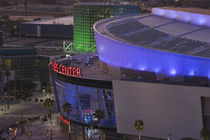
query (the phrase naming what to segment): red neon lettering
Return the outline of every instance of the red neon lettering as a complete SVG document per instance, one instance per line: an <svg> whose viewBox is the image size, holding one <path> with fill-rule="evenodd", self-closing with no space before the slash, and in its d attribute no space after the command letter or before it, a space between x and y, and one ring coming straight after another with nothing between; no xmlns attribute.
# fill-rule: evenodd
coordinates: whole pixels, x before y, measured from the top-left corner
<svg viewBox="0 0 210 140"><path fill-rule="evenodd" d="M70 75L70 67L66 68L68 69L68 75Z"/></svg>
<svg viewBox="0 0 210 140"><path fill-rule="evenodd" d="M52 60L51 64L54 71L57 72L67 75L77 77L82 77L81 70L80 68L76 68L64 66L61 64L57 64L53 61Z"/></svg>
<svg viewBox="0 0 210 140"><path fill-rule="evenodd" d="M60 63L59 68L59 72L61 72L61 69L62 65Z"/></svg>
<svg viewBox="0 0 210 140"><path fill-rule="evenodd" d="M69 75L68 67L65 66L65 74L68 75Z"/></svg>
<svg viewBox="0 0 210 140"><path fill-rule="evenodd" d="M62 66L62 72L61 73L65 74L65 66Z"/></svg>
<svg viewBox="0 0 210 140"><path fill-rule="evenodd" d="M76 68L73 68L73 76L77 77L76 76Z"/></svg>
<svg viewBox="0 0 210 140"><path fill-rule="evenodd" d="M71 77L72 73L71 70L72 72L72 67L70 67L70 75Z"/></svg>
<svg viewBox="0 0 210 140"><path fill-rule="evenodd" d="M77 68L77 77L81 77L81 69L79 68Z"/></svg>
<svg viewBox="0 0 210 140"><path fill-rule="evenodd" d="M60 115L60 118L62 122L66 124L70 124L70 121L69 121L65 119L64 119L62 115Z"/></svg>
<svg viewBox="0 0 210 140"><path fill-rule="evenodd" d="M54 71L58 72L58 64L54 63Z"/></svg>

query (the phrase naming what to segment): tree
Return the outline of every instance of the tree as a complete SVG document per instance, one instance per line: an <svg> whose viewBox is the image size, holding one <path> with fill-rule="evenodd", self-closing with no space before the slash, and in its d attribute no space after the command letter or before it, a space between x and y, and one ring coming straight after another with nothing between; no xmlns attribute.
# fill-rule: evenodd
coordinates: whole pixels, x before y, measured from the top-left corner
<svg viewBox="0 0 210 140"><path fill-rule="evenodd" d="M105 114L104 111L103 111L99 109L97 109L93 114L94 118L96 118L98 120L99 124L99 140L100 138L100 130L101 132L100 128L102 124L101 124L103 119L104 119Z"/></svg>
<svg viewBox="0 0 210 140"><path fill-rule="evenodd" d="M69 124L68 125L69 129L69 133L72 133L71 129L70 118L70 112L72 112L72 105L69 103L67 102L63 104L63 111L68 114L67 115L69 118Z"/></svg>
<svg viewBox="0 0 210 140"><path fill-rule="evenodd" d="M43 103L45 108L49 111L50 117L51 119L51 114L54 108L54 100L53 100L49 98L45 100L44 103Z"/></svg>
<svg viewBox="0 0 210 140"><path fill-rule="evenodd" d="M10 70L8 69L6 69L5 74L5 75L7 78L7 83L9 80L10 75L11 76Z"/></svg>
<svg viewBox="0 0 210 140"><path fill-rule="evenodd" d="M49 93L51 99L51 95L53 91L51 83L47 83L47 84L44 88L45 92L48 93Z"/></svg>
<svg viewBox="0 0 210 140"><path fill-rule="evenodd" d="M52 113L52 112L54 108L54 100L53 100L49 98L45 100L43 104L44 104L45 108L49 111L50 123L50 128L51 136L51 140L52 140L52 115L51 117Z"/></svg>
<svg viewBox="0 0 210 140"><path fill-rule="evenodd" d="M141 140L141 131L144 130L144 122L141 120L136 120L135 124L134 125L135 130L137 130L139 134L139 140Z"/></svg>
<svg viewBox="0 0 210 140"><path fill-rule="evenodd" d="M200 135L202 139L203 137L203 140L208 140L210 136L208 130L204 128L200 131Z"/></svg>
<svg viewBox="0 0 210 140"><path fill-rule="evenodd" d="M15 91L15 95L14 93L10 93L17 97L22 98L24 95L24 97L28 97L32 95L32 91L36 88L37 84L32 82L33 81L27 80L11 80L7 82L5 86L5 89L10 89L11 91ZM24 87L24 90L21 88Z"/></svg>
<svg viewBox="0 0 210 140"><path fill-rule="evenodd" d="M18 37L19 33L19 29L17 23L16 23L13 25L12 26L10 29L10 37Z"/></svg>

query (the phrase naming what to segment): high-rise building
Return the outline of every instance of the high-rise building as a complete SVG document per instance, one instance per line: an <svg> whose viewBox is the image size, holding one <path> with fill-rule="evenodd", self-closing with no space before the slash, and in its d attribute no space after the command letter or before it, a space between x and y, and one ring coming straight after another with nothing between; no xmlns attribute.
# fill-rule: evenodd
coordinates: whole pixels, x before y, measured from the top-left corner
<svg viewBox="0 0 210 140"><path fill-rule="evenodd" d="M9 69L10 73L9 80L29 80L34 82L38 84L37 90L38 89L39 89L50 81L49 78L49 72L48 65L50 61L50 57L48 56L41 56L36 54L36 49L32 48L6 48L0 50L0 81L1 85L0 86L0 90L2 90L2 89L6 83L7 82L8 82L5 76L5 71Z"/></svg>
<svg viewBox="0 0 210 140"><path fill-rule="evenodd" d="M96 51L95 42L95 38L93 28L94 23L102 19L115 16L128 15L138 14L140 10L138 5L126 4L116 4L96 3L79 3L74 5L74 20L73 35L74 47L78 50L84 52L94 52Z"/></svg>

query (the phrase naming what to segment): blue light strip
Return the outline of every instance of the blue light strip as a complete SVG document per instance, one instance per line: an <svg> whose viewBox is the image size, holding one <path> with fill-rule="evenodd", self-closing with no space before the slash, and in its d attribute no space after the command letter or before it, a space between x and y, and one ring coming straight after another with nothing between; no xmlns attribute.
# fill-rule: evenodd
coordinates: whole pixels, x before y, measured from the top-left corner
<svg viewBox="0 0 210 140"><path fill-rule="evenodd" d="M167 9L157 8L152 8L152 14L165 17L171 19L175 19L179 21L186 22L187 22L197 25L206 26L210 27L210 15L206 15L198 13L194 13L190 12L182 11Z"/></svg>
<svg viewBox="0 0 210 140"><path fill-rule="evenodd" d="M201 76L210 78L210 59L208 58L197 57L178 54L168 52L164 52L156 50L154 50L133 45L124 43L110 38L101 34L96 31L95 33L96 43L97 50L99 59L104 62L112 66L127 68L138 70L142 70L147 71L154 72L158 74L161 74L173 76L182 76L186 75L191 76Z"/></svg>

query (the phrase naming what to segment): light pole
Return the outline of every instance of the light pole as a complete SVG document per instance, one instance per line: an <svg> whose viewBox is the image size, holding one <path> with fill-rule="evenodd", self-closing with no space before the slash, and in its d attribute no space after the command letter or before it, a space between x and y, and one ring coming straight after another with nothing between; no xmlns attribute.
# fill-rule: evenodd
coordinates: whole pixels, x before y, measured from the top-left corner
<svg viewBox="0 0 210 140"><path fill-rule="evenodd" d="M6 102L5 104L5 119L6 117L6 109L7 111ZM4 92L5 97L6 96L6 92Z"/></svg>
<svg viewBox="0 0 210 140"><path fill-rule="evenodd" d="M9 95L8 93L7 97L8 95L7 102L7 109L9 109L9 105L10 95L10 90L8 90Z"/></svg>
<svg viewBox="0 0 210 140"><path fill-rule="evenodd" d="M167 140L172 140L172 137L171 139L172 135L173 134L169 133L168 134Z"/></svg>
<svg viewBox="0 0 210 140"><path fill-rule="evenodd" d="M52 121L50 124L50 130L51 131L50 134L51 132L50 136L51 134L50 139L52 140ZM50 115L50 117L51 117L51 116ZM51 121L51 120L50 119L50 121Z"/></svg>

